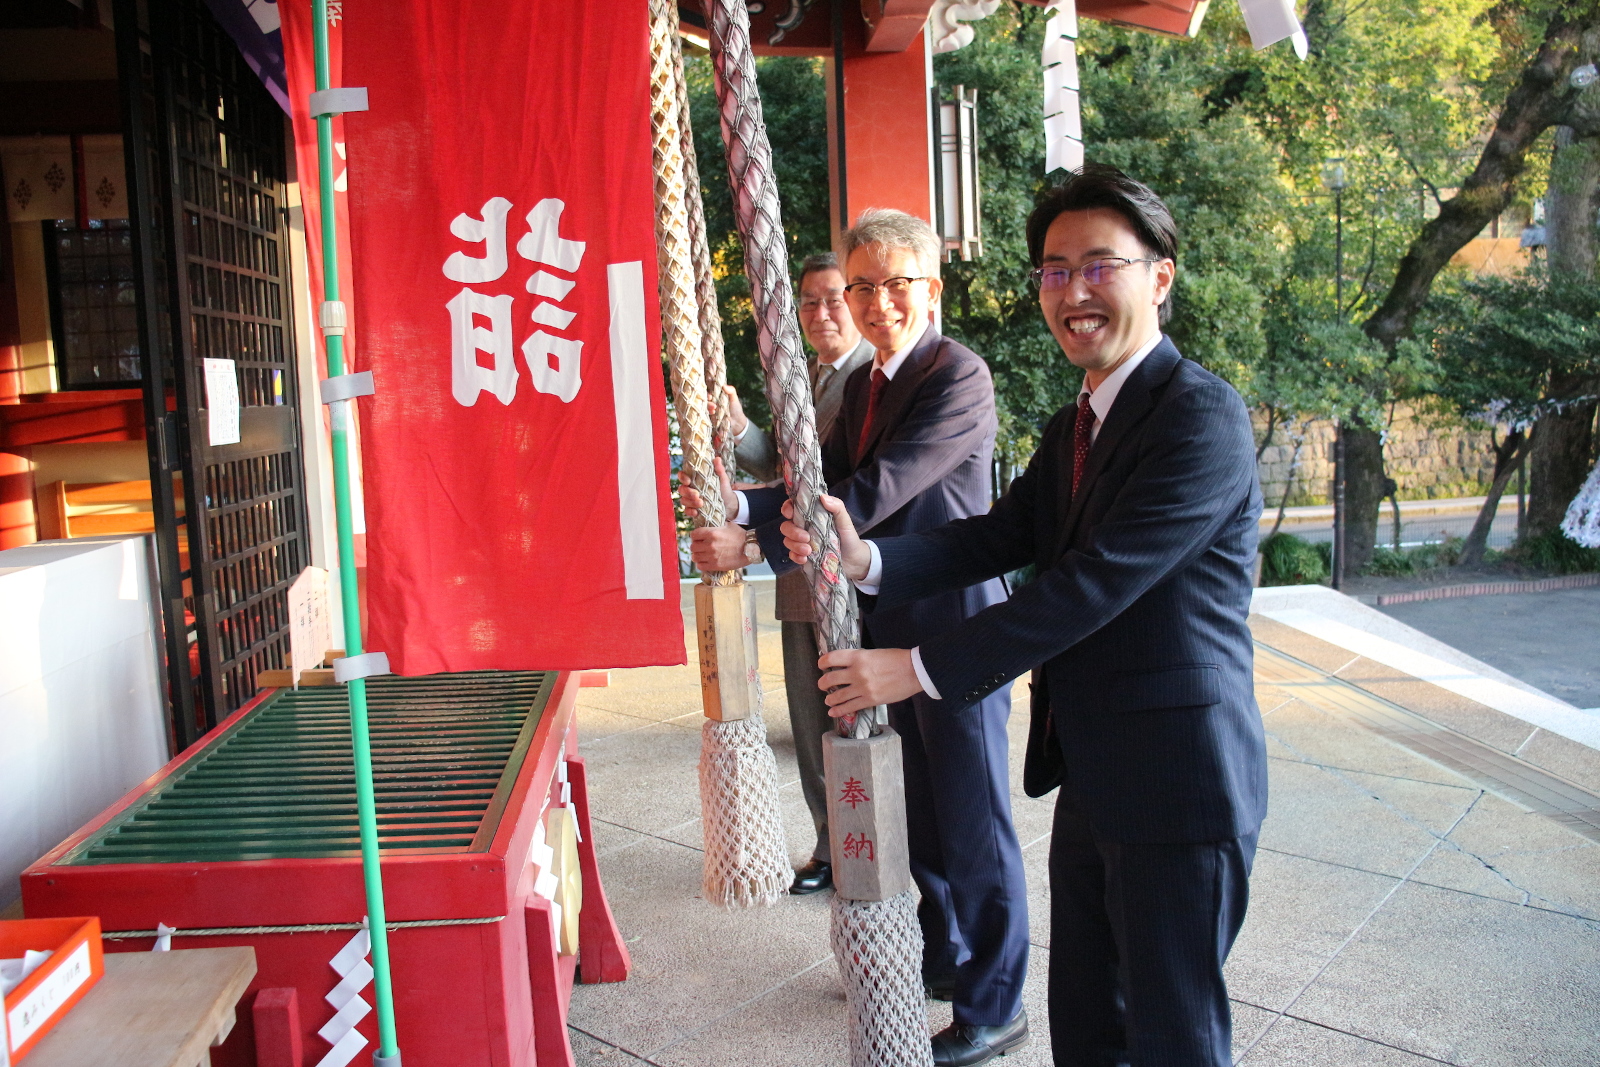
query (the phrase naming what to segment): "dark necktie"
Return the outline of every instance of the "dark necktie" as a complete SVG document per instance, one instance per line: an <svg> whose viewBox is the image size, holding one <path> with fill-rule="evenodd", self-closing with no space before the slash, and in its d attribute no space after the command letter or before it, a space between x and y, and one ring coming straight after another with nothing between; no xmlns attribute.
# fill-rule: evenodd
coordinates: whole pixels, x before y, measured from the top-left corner
<svg viewBox="0 0 1600 1067"><path fill-rule="evenodd" d="M1079 398L1073 433L1074 450L1073 461L1073 495L1075 496L1082 479L1084 469L1091 445L1091 434L1095 416L1090 404L1090 394L1084 392Z"/></svg>
<svg viewBox="0 0 1600 1067"><path fill-rule="evenodd" d="M881 368L874 368L871 377L871 386L867 411L858 440L857 449L857 463L864 457L870 435L882 395L890 380Z"/></svg>

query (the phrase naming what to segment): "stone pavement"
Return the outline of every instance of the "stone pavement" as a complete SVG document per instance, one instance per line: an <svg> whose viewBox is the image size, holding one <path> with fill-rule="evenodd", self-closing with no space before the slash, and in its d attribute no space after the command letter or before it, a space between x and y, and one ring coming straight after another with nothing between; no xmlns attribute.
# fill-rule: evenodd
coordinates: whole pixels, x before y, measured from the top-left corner
<svg viewBox="0 0 1600 1067"><path fill-rule="evenodd" d="M1578 1067L1600 1061L1600 843L1487 791L1473 778L1421 757L1339 711L1317 688L1286 683L1257 685L1269 741L1272 798L1256 864L1250 913L1228 967L1238 1060L1253 1067L1405 1067L1441 1063L1478 1067ZM633 955L634 972L625 984L577 987L571 1003L571 1036L579 1065L798 1067L846 1065L844 1001L829 947L826 898L790 898L772 909L719 913L699 900L701 834L696 769L701 718L696 667L685 667L614 671L611 686L580 691L580 750L587 757L600 866L610 901ZM1036 1033L1032 1044L999 1062L1012 1067L1050 1064L1043 986L1048 958L1046 861L1052 798L1029 800L1016 789L1013 806L1029 874L1034 951L1024 1000ZM796 782L769 583L760 583L758 604L769 735L778 758L790 852L799 863L811 848L810 823ZM1013 782L1018 784L1026 724L1025 686L1016 686L1012 727ZM949 1022L948 1005L929 1003L933 1030Z"/></svg>
<svg viewBox="0 0 1600 1067"><path fill-rule="evenodd" d="M1378 610L1584 709L1600 707L1600 586L1535 593L1483 596L1387 605Z"/></svg>

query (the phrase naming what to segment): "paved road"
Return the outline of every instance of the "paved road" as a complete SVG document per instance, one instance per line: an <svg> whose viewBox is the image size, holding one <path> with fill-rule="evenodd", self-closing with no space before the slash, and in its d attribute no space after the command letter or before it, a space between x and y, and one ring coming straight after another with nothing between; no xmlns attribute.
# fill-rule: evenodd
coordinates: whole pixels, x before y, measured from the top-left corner
<svg viewBox="0 0 1600 1067"><path fill-rule="evenodd" d="M1378 610L1580 708L1600 708L1600 586L1553 592L1469 597L1382 606Z"/></svg>
<svg viewBox="0 0 1600 1067"><path fill-rule="evenodd" d="M1465 538L1471 530L1477 515L1470 513L1410 517L1402 516L1401 547L1410 548L1429 543L1437 543L1453 537ZM1496 549L1506 549L1516 540L1516 513L1502 511L1497 516L1490 533L1488 547ZM1332 541L1332 524L1323 524L1285 524L1282 530L1314 543ZM1386 547L1392 545L1393 530L1391 512L1386 504L1381 513L1377 531L1378 543ZM1263 537L1271 528L1270 523L1262 526Z"/></svg>

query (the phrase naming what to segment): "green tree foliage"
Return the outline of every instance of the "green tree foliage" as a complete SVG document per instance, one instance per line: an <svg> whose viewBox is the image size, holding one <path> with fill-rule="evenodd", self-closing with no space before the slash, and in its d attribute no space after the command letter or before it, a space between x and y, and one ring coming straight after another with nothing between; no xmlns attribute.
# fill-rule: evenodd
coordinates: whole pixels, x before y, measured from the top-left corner
<svg viewBox="0 0 1600 1067"><path fill-rule="evenodd" d="M830 250L829 197L825 97L822 59L804 57L762 57L757 59L757 75L782 205L782 215L793 277L806 256ZM704 53L684 57L713 269L717 285L730 383L737 387L747 412L759 423L769 423L749 287L729 187L710 60Z"/></svg>
<svg viewBox="0 0 1600 1067"><path fill-rule="evenodd" d="M1426 307L1422 333L1431 342L1439 370L1431 395L1434 406L1448 413L1481 424L1530 424L1555 407L1582 398L1552 394L1551 382L1563 375L1600 374L1600 289L1587 280L1548 275L1537 269L1512 277L1477 277L1440 289Z"/></svg>

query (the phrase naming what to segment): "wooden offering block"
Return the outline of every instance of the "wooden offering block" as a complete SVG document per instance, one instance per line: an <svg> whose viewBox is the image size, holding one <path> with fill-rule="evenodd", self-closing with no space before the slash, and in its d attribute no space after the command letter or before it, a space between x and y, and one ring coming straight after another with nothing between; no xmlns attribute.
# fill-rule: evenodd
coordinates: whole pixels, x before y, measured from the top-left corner
<svg viewBox="0 0 1600 1067"><path fill-rule="evenodd" d="M758 706L761 694L756 643L753 589L741 580L736 585L718 586L702 583L694 587L703 702L705 716L717 722L747 719Z"/></svg>
<svg viewBox="0 0 1600 1067"><path fill-rule="evenodd" d="M909 889L911 883L907 839L901 740L894 729L884 726L879 734L862 740L841 737L832 731L824 735L823 751L835 892L847 900L878 901L889 899Z"/></svg>

